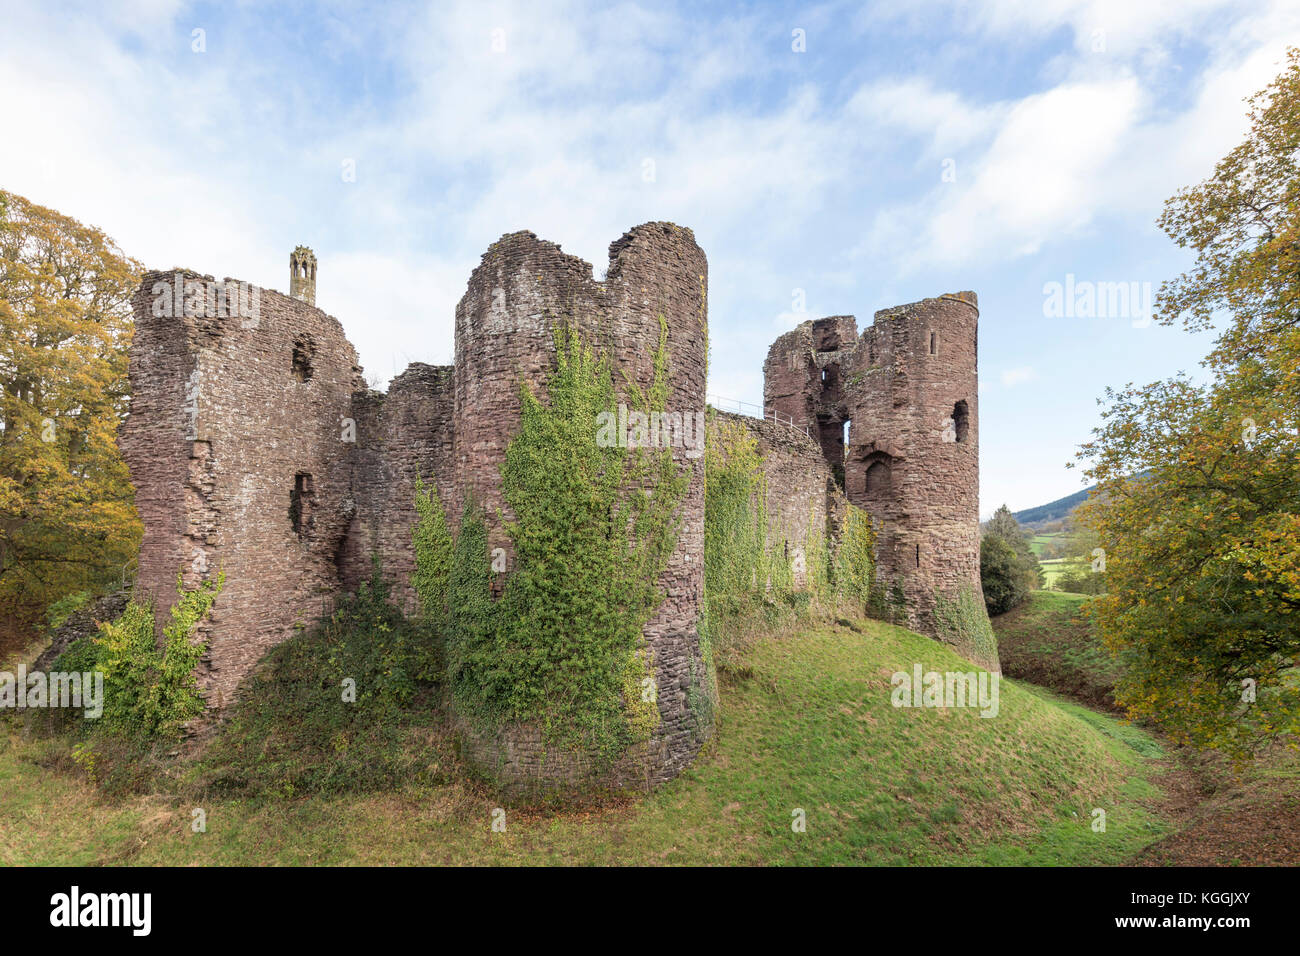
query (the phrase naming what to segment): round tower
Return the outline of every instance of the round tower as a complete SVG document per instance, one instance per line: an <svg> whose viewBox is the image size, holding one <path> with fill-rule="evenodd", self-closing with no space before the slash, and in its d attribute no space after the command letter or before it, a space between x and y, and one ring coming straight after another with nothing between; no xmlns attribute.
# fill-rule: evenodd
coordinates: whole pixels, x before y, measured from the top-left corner
<svg viewBox="0 0 1300 956"><path fill-rule="evenodd" d="M504 236L483 255L456 310L454 434L453 444L456 520L467 501L484 514L489 552L493 557L492 600L503 600L517 568L507 525L514 518L502 492L502 468L510 442L520 431L520 387L523 382L546 404L546 385L556 367L556 331L567 327L609 361L620 397L634 386L648 391L655 377L655 356L665 329L668 370L666 410L702 422L705 400L707 263L690 230L668 223L650 223L634 228L612 244L605 281L594 281L590 264L525 231ZM597 764L581 753L560 751L546 740L540 727L515 723L489 730L468 720L457 719L468 762L509 791L561 791L603 786L644 788L677 776L712 732L715 691L711 660L701 643L698 622L703 593L703 457L674 448L673 459L690 480L679 510L680 524L675 546L657 583L663 599L643 630L645 664L651 677L651 731L611 766Z"/></svg>
<svg viewBox="0 0 1300 956"><path fill-rule="evenodd" d="M978 307L975 292L958 292L876 312L873 326L864 331L856 351L850 407L851 420L845 479L849 501L865 509L878 522L878 578L899 603L909 627L953 644L966 656L991 670L999 667L984 607L979 568L979 448L977 376Z"/></svg>

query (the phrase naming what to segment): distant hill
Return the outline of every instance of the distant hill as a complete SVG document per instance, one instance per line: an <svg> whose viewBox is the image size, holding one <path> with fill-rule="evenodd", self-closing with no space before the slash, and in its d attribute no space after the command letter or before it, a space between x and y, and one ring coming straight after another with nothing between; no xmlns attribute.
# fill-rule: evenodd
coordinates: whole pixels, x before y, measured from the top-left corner
<svg viewBox="0 0 1300 956"><path fill-rule="evenodd" d="M1023 526L1029 526L1062 519L1069 515L1075 507L1084 501L1095 487L1095 485L1046 504L1027 509L1014 513L1014 518Z"/></svg>

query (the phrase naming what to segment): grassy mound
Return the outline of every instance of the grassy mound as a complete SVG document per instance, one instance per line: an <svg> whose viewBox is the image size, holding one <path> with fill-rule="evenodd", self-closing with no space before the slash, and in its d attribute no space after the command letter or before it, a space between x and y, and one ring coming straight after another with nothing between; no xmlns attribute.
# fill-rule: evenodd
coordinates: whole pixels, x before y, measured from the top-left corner
<svg viewBox="0 0 1300 956"><path fill-rule="evenodd" d="M796 636L763 638L746 651L744 663L723 672L719 735L684 776L652 794L562 810L510 806L464 778L434 710L409 697L414 713L382 731L336 702L339 674L355 667L342 634L331 658L319 659L321 635L304 635L286 644L260 674L256 692L202 761L153 794L108 802L82 779L48 770L58 741L24 738L15 722L0 737L0 785L13 797L0 804L0 844L9 863L288 864L324 863L849 864L1093 864L1125 862L1162 834L1162 821L1147 808L1156 791L1145 781L1158 748L1140 731L1004 679L996 718L981 718L975 709L894 708L890 676L920 663L927 670L968 672L971 665L934 641L890 625L865 621L848 626L812 625ZM192 832L193 808L206 811L207 832ZM1106 813L1105 832L1092 829L1096 809ZM791 826L800 812L807 825L801 833ZM218 774L212 760L221 752L226 766Z"/></svg>
<svg viewBox="0 0 1300 956"><path fill-rule="evenodd" d="M1090 598L1086 595L1040 590L1031 593L1025 603L1004 614L991 619L998 641L1004 674L1049 688L1069 697L1094 705L1114 709L1112 690L1118 674L1117 666L1093 633L1084 613L1084 606Z"/></svg>

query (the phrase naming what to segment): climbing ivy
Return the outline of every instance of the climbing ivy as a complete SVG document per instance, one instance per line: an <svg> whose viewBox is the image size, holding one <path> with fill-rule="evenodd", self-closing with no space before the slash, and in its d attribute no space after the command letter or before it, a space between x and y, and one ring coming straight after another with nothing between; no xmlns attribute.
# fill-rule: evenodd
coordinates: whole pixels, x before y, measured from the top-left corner
<svg viewBox="0 0 1300 956"><path fill-rule="evenodd" d="M645 653L642 629L662 600L658 581L675 546L689 474L672 460L671 449L621 447L597 441L599 415L616 409L619 398L608 361L570 329L556 330L556 368L547 384L545 405L525 382L520 388L520 430L508 447L501 470L503 496L513 517L501 525L513 549L512 565L499 600L491 599L487 532L483 514L468 506L453 552L449 582L452 609L448 650L449 678L458 713L489 731L514 722L538 724L547 742L584 753L600 765L616 759L635 739L647 739L658 716L657 706L644 707L642 683L654 664ZM664 409L668 377L667 328L663 322L649 390L625 380L625 402L646 414Z"/></svg>
<svg viewBox="0 0 1300 956"><path fill-rule="evenodd" d="M940 638L971 658L988 666L997 667L998 650L995 636L982 597L976 594L973 588L963 588L954 599L936 593L936 617L941 633Z"/></svg>
<svg viewBox="0 0 1300 956"><path fill-rule="evenodd" d="M846 504L850 512L849 530L839 543L833 560L815 506L811 506L804 541L769 541L767 481L757 439L745 424L710 413L706 456L705 533L705 583L712 613L729 619L758 607L768 609L781 604L804 607L828 594L828 585L838 580L837 592L850 593L859 581L871 581L873 537L869 520L862 511ZM803 552L805 579L796 589L794 555Z"/></svg>
<svg viewBox="0 0 1300 956"><path fill-rule="evenodd" d="M419 598L422 610L426 617L439 620L446 614L453 545L453 541L436 487L426 486L418 475L415 486L415 506L418 520L412 530L415 564L411 582Z"/></svg>
<svg viewBox="0 0 1300 956"><path fill-rule="evenodd" d="M854 602L860 607L868 603L872 590L876 587L874 551L875 545L875 534L870 517L865 511L845 501L839 536L831 566L831 576L835 595L843 600Z"/></svg>
<svg viewBox="0 0 1300 956"><path fill-rule="evenodd" d="M712 412L709 416L705 460L706 479L705 492L704 559L705 588L710 600L710 608L714 614L733 615L763 600L773 569L767 546L766 481L756 438L741 422L722 419Z"/></svg>

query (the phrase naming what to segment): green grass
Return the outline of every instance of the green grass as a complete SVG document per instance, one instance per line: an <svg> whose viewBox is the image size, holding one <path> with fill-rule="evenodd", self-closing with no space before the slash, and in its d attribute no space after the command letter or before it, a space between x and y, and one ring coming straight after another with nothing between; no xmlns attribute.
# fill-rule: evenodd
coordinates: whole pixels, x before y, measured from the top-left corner
<svg viewBox="0 0 1300 956"><path fill-rule="evenodd" d="M1053 689L1068 696L1101 706L1113 706L1111 691L1118 676L1118 666L1095 635L1083 612L1090 596L1063 592L1040 590L1031 593L1024 603L1008 612L992 619L999 646L1004 673Z"/></svg>
<svg viewBox="0 0 1300 956"><path fill-rule="evenodd" d="M1165 824L1148 806L1155 792L1148 780L1159 748L1142 732L1014 681L1002 680L999 716L981 719L973 709L896 709L890 705L890 674L919 662L927 669L971 671L972 666L936 642L891 625L869 622L847 627L813 624L797 636L763 638L746 652L744 665L722 674L719 734L689 771L654 793L561 810L506 806L506 833L491 831L494 794L464 780L446 731L420 736L416 756L429 772L414 772L394 790L305 796L237 796L193 782L201 777L181 766L151 795L107 799L66 759L66 741L27 738L14 720L0 726L0 849L5 863L260 864L1112 864L1127 861L1161 834ZM266 748L285 760L274 729L258 723ZM206 810L207 833L191 832L192 810ZM1106 833L1091 830L1093 809L1106 809ZM806 832L791 831L794 810L806 812ZM390 746L417 747L411 735L399 735ZM320 759L305 749L303 761Z"/></svg>
<svg viewBox="0 0 1300 956"><path fill-rule="evenodd" d="M1051 533L1035 533L1030 540L1030 547L1035 555L1041 555L1046 545L1058 539L1063 539L1069 536L1064 532L1053 532Z"/></svg>

